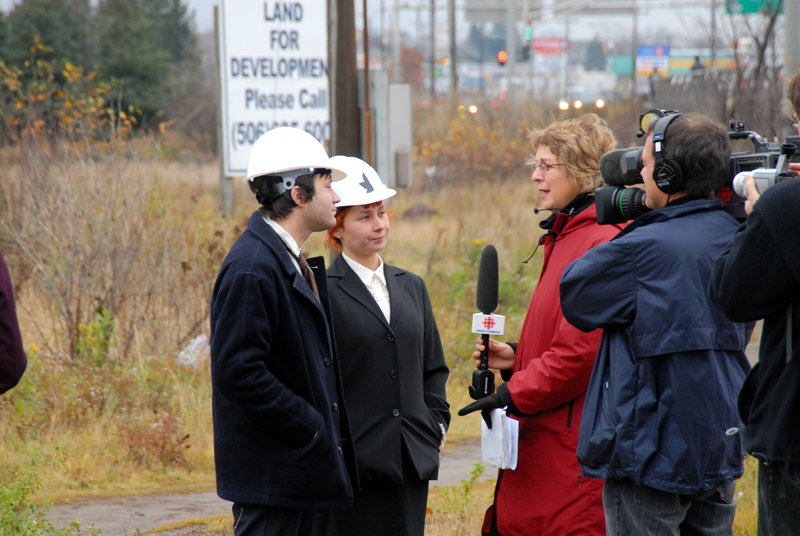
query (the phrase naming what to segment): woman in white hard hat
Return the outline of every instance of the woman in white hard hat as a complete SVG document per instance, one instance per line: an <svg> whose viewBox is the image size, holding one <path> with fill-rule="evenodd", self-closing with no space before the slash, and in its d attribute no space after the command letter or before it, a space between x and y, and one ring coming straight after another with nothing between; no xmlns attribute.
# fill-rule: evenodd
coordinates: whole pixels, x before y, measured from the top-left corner
<svg viewBox="0 0 800 536"><path fill-rule="evenodd" d="M355 492L354 508L329 511L326 535L423 535L429 481L438 477L439 448L443 445L450 417L445 388L449 372L445 362L441 342L424 281L412 273L384 263L379 254L385 249L392 219L383 202L396 193L384 185L373 168L358 158L333 157L331 162L348 173L346 178L332 186L341 199L337 206L336 224L329 230L326 245L342 252L327 272L336 343L341 366L342 380L355 444L361 490Z"/></svg>

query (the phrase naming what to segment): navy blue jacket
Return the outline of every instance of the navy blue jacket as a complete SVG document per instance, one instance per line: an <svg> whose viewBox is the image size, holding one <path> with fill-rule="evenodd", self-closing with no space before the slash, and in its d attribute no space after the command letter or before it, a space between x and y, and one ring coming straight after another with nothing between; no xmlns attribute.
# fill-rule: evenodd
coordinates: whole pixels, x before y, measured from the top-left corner
<svg viewBox="0 0 800 536"><path fill-rule="evenodd" d="M217 490L220 497L232 501L292 508L326 508L350 506L353 495L350 478L357 483L353 444L341 387L339 367L330 327L330 311L324 265L321 258L308 260L314 270L322 304L317 301L310 288L290 259L281 240L256 211L249 219L246 230L235 242L223 263L214 288L211 303L211 368L213 388L213 419Z"/></svg>
<svg viewBox="0 0 800 536"><path fill-rule="evenodd" d="M740 421L736 409L736 396L750 367L744 353L751 328L728 320L708 298L706 289L714 261L736 232L737 221L723 211L719 199L680 201L639 217L609 242L596 246L565 269L560 286L563 313L569 322L583 331L605 328L589 385L580 426L577 452L583 475L595 478L631 478L635 483L674 493L693 493L732 481L742 475L744 454Z"/></svg>

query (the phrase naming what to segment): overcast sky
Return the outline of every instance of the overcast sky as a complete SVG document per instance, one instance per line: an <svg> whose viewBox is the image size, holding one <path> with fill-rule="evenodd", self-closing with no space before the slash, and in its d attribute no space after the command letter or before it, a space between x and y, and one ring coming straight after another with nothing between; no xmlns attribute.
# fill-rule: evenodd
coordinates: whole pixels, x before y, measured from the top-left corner
<svg viewBox="0 0 800 536"><path fill-rule="evenodd" d="M652 35L660 28L667 28L673 32L678 40L682 40L692 34L696 35L700 28L699 20L707 24L709 19L709 10L686 9L679 12L649 9L640 11L639 26L640 43L646 43L648 35ZM570 33L573 39L588 40L597 37L604 40L622 36L630 37L632 30L631 17L597 17L593 18L573 16ZM198 32L213 31L213 6L218 4L218 0L187 0L189 8L194 11ZM564 32L564 22L561 18L550 23L534 26L535 37L551 37L562 36ZM371 27L378 28L381 0L367 0ZM401 30L408 30L412 35L416 24L416 15L410 10L401 12ZM427 7L422 15L423 25L427 19L429 0L401 0L401 4L422 5ZM467 33L469 26L458 11L457 26L461 37ZM361 27L363 18L361 7L363 0L356 0L357 27ZM0 0L0 6L5 11L9 11L16 0ZM437 13L437 21L444 25L446 21L446 13L442 10ZM385 6L389 8L394 5L394 0L383 0ZM445 4L444 0L437 0L437 4ZM389 20L387 16L386 23L388 32ZM276 0L266 0L272 2Z"/></svg>

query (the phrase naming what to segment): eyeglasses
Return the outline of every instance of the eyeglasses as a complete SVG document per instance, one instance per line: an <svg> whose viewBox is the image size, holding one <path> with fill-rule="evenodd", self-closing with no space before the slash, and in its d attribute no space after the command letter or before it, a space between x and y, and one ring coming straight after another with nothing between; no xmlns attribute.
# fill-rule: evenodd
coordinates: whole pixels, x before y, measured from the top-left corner
<svg viewBox="0 0 800 536"><path fill-rule="evenodd" d="M537 169L541 169L542 173L547 173L548 170L553 167L558 166L562 166L566 165L565 163L553 164L548 164L543 162L541 163L535 162L532 164L534 171L534 173Z"/></svg>

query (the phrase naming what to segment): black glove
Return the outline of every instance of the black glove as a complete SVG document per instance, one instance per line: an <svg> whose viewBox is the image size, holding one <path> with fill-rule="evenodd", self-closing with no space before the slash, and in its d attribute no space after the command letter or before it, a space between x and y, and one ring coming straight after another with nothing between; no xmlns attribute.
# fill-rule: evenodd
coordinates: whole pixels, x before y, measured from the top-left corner
<svg viewBox="0 0 800 536"><path fill-rule="evenodd" d="M491 411L496 408L508 407L508 413L515 415L522 415L515 405L508 390L507 383L503 383L497 387L496 392L488 396L478 400L459 410L457 415L464 416L478 410L482 410L482 416L489 429L492 429L491 415Z"/></svg>

